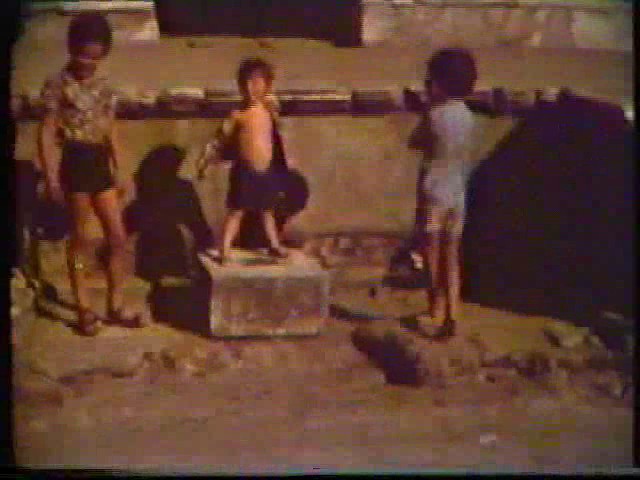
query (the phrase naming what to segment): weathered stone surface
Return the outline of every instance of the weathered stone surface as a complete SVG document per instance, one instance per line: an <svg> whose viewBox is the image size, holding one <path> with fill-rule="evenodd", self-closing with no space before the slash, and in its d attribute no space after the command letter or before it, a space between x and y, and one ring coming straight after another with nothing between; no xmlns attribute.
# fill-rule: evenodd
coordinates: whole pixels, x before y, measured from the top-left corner
<svg viewBox="0 0 640 480"><path fill-rule="evenodd" d="M101 337L87 338L75 336L68 336L57 341L53 344L47 341L35 345L30 353L29 366L32 371L42 374L52 379L58 379L77 376L91 372L103 372L116 377L133 375L144 365L144 352L162 349L165 338L139 337L134 339L125 337Z"/></svg>
<svg viewBox="0 0 640 480"><path fill-rule="evenodd" d="M22 368L14 371L13 380L13 397L14 401L23 404L35 406L54 406L59 407L63 406L66 397L70 394L69 390L59 383L54 381L42 375L37 374Z"/></svg>
<svg viewBox="0 0 640 480"><path fill-rule="evenodd" d="M589 340L589 329L582 327L582 328L571 325L565 322L556 321L551 323L545 327L544 332L553 344L565 348L574 348L584 344Z"/></svg>
<svg viewBox="0 0 640 480"><path fill-rule="evenodd" d="M329 297L329 275L314 261L299 252L294 253L284 262L277 264L264 264L270 261L258 255L236 250L233 254L236 265L221 267L206 257L200 257L203 265L207 271L211 280L210 317L211 333L215 336L228 337L245 336L301 335L314 335L320 332L324 319L328 317Z"/></svg>
<svg viewBox="0 0 640 480"><path fill-rule="evenodd" d="M419 348L413 337L400 329L387 325L368 325L357 327L352 334L352 341L357 348L368 355L385 373L387 382L393 384L405 384L419 386L425 384L429 373ZM435 370L432 366L431 374Z"/></svg>
<svg viewBox="0 0 640 480"><path fill-rule="evenodd" d="M357 327L352 334L352 341L357 348L367 354L385 372L388 383L419 385L427 384L438 387L444 387L457 381L457 379L477 372L480 367L480 352L465 337L454 337L445 344L441 344L420 338L388 322L383 321L368 325Z"/></svg>
<svg viewBox="0 0 640 480"><path fill-rule="evenodd" d="M595 391L608 397L618 400L623 399L629 387L629 381L617 371L611 370L606 370L595 374L591 384Z"/></svg>
<svg viewBox="0 0 640 480"><path fill-rule="evenodd" d="M405 45L411 42L439 47L453 43L474 47L483 46L506 46L632 50L631 12L628 5L619 4L596 5L585 2L554 2L536 2L537 4L513 2L508 4L501 2L425 2L407 1L399 2L372 0L363 3L362 40L365 45L386 44Z"/></svg>
<svg viewBox="0 0 640 480"><path fill-rule="evenodd" d="M66 240L60 241L47 241L41 240L38 246L38 260L40 267L40 280L42 287L38 303L39 309L44 313L71 323L76 322L76 316L72 309L75 303L68 274L67 261ZM106 273L104 269L103 255L104 241L101 237L95 237L92 241L92 252L85 261L86 265L85 276L90 305L99 315L105 316L107 312L107 288ZM127 250L126 263L127 279L124 286L124 293L125 303L136 311L142 313L147 324L152 321L146 301L151 288L150 283L133 275L134 265L135 238L131 237Z"/></svg>
<svg viewBox="0 0 640 480"><path fill-rule="evenodd" d="M160 353L160 359L166 368L186 377L202 377L232 366L238 365L238 361L224 345L218 344L197 345L198 342L189 341L180 343L166 347Z"/></svg>

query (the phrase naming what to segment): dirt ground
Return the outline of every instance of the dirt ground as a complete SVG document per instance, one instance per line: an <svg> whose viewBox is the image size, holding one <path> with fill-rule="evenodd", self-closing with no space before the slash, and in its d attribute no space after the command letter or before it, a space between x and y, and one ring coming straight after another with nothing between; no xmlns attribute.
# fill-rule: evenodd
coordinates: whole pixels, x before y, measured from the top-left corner
<svg viewBox="0 0 640 480"><path fill-rule="evenodd" d="M554 384L525 377L508 368L481 368L477 372L452 377L445 385L405 386L388 384L382 371L352 345L350 335L359 325L386 322L399 325L396 320L374 320L334 313L319 337L291 339L205 341L226 351L232 361L199 377L178 373L169 365L150 358L131 377L117 378L98 371L59 380L50 393L15 400L15 449L19 465L40 468L101 468L131 471L233 473L437 471L444 470L511 472L605 472L632 467L633 392L631 388L616 398L594 387L595 371L567 370L567 382ZM541 351L560 351L547 345L540 329L553 319L527 316L466 304L458 338L481 337L496 356L528 346ZM377 306L400 315L424 308L422 292L395 293L382 297ZM363 293L343 291L334 295L333 303L355 311L354 302L365 305ZM451 343L450 350L468 343Z"/></svg>

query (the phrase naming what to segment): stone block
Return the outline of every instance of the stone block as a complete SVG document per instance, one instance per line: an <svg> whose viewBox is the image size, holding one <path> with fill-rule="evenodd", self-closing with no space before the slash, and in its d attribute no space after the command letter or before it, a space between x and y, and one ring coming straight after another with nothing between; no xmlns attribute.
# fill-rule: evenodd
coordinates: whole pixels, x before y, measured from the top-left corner
<svg viewBox="0 0 640 480"><path fill-rule="evenodd" d="M232 252L233 265L221 267L205 256L199 257L211 280L211 291L209 305L209 318L211 335L219 337L313 335L318 334L329 313L329 274L314 260L297 251L292 251L292 255L285 261L276 264L264 256L245 251L236 250Z"/></svg>

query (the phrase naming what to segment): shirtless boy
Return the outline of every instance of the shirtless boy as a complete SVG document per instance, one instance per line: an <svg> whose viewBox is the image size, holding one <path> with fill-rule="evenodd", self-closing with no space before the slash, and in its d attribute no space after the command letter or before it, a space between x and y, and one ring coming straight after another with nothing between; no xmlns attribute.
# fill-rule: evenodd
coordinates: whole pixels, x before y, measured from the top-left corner
<svg viewBox="0 0 640 480"><path fill-rule="evenodd" d="M224 223L220 253L220 261L223 265L229 261L229 252L238 233L244 213L251 210L260 212L270 246L269 253L278 258L285 258L289 253L279 240L273 211L278 193L278 176L273 163L277 111L272 100L273 68L260 58L251 58L243 61L238 69L237 80L243 99L242 109L231 111L230 116L224 121L215 138L208 146L199 169L201 173L209 163L232 162L227 200L228 212Z"/></svg>

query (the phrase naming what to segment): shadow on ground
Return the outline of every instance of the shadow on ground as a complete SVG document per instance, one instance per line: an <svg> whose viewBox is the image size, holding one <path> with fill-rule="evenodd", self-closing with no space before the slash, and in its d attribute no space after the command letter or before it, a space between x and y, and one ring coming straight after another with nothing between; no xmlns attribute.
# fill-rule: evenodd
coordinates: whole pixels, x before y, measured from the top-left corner
<svg viewBox="0 0 640 480"><path fill-rule="evenodd" d="M525 118L495 149L474 173L469 190L469 211L463 246L465 285L463 295L466 301L519 312L560 318L599 329L605 338L618 336L611 332L613 325L603 324L602 311L609 311L632 319L633 269L632 265L633 211L632 183L633 171L633 130L620 108L569 94L554 105L547 105Z"/></svg>

